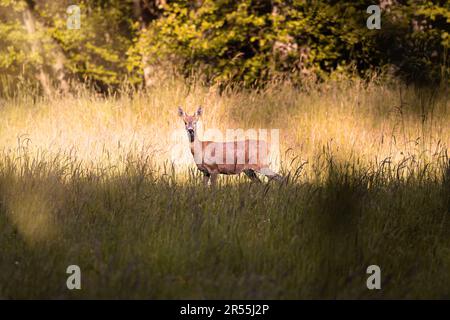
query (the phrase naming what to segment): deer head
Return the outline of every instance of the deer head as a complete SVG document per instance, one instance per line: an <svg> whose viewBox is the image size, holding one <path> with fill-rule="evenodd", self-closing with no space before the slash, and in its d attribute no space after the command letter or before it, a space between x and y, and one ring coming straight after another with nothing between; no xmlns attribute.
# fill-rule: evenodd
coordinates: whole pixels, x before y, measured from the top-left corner
<svg viewBox="0 0 450 320"><path fill-rule="evenodd" d="M194 142L196 135L196 128L197 122L202 114L202 107L200 106L195 113L191 116L185 113L181 107L178 107L178 113L184 122L186 131L187 131L188 137L190 142Z"/></svg>

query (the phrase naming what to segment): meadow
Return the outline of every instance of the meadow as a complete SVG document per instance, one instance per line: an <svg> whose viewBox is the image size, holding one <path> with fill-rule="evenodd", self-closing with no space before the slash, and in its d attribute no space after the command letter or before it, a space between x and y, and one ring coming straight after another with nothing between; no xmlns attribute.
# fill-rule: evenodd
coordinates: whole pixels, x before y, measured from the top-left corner
<svg viewBox="0 0 450 320"><path fill-rule="evenodd" d="M0 101L0 299L39 298L237 299L450 298L450 166L447 148L450 143L450 105L447 86L423 89L374 78L370 81L351 79L332 81L300 88L285 82L272 84L261 90L243 90L195 85L175 79L166 79L155 87L144 91L125 88L105 97L80 86L72 95L40 97L30 87L16 88ZM191 113L200 105L204 106L203 128L269 128L280 129L280 172L288 179L283 183L270 182L252 183L244 176L220 178L218 188L205 187L189 153L187 137L174 138L174 132L184 127L177 114L179 104ZM73 263L81 267L82 290L68 290L66 268ZM381 290L368 290L366 268L375 264L381 267ZM173 150L181 145L186 148L174 155Z"/></svg>

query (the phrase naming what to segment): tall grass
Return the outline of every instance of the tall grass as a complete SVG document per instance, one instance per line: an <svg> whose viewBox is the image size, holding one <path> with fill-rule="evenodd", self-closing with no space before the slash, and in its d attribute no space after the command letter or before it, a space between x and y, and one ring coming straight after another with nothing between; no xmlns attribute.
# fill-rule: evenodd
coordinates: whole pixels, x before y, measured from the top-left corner
<svg viewBox="0 0 450 320"><path fill-rule="evenodd" d="M72 96L41 98L28 94L19 94L0 101L0 249L0 298L352 298L450 298L450 238L448 233L450 208L450 172L447 148L450 142L449 102L446 89L428 90L356 80L324 83L304 91L287 84L275 84L259 91L222 90L192 86L173 79L147 92L126 89L105 98L80 87ZM179 104L192 112L199 104L204 106L203 128L279 128L282 160L280 169L289 179L284 183L251 184L245 177L222 177L216 189L205 188L189 154L186 136L174 137L172 133L183 127L175 112ZM69 291L65 286L67 265L78 264L82 271L82 290ZM366 267L378 264L382 271L382 290L369 291L366 287ZM173 149L181 145L186 147L174 155Z"/></svg>

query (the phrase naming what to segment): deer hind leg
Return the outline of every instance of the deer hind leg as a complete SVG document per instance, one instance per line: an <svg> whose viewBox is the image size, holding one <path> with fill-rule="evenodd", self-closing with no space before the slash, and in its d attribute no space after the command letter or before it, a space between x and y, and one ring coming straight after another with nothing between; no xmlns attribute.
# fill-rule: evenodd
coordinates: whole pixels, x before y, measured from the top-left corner
<svg viewBox="0 0 450 320"><path fill-rule="evenodd" d="M247 170L244 170L245 175L251 179L251 181L260 183L261 182L259 178L257 176L254 170L250 169L245 169Z"/></svg>
<svg viewBox="0 0 450 320"><path fill-rule="evenodd" d="M283 182L284 180L283 176L271 170L270 168L266 167L265 168L261 168L258 172L264 175L270 179L268 180L274 180L279 182Z"/></svg>

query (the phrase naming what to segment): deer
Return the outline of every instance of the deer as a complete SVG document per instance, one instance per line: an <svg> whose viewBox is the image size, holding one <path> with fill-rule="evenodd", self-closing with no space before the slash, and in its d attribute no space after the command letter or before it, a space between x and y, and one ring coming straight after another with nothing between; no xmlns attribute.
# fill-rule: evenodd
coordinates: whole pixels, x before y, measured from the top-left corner
<svg viewBox="0 0 450 320"><path fill-rule="evenodd" d="M210 182L213 187L216 185L217 179L219 174L228 175L239 175L243 172L253 182L261 183L256 173L266 176L270 180L281 182L285 180L282 176L269 168L267 145L266 141L259 139L247 139L239 141L228 141L224 142L206 141L200 140L197 135L197 124L203 112L201 105L193 115L189 115L183 111L181 105L178 109L178 115L182 118L189 141L190 145L190 150L193 156L198 170L203 173L203 182L206 187Z"/></svg>

